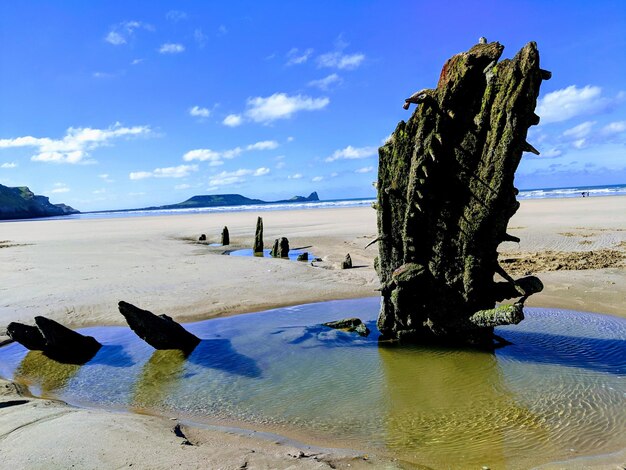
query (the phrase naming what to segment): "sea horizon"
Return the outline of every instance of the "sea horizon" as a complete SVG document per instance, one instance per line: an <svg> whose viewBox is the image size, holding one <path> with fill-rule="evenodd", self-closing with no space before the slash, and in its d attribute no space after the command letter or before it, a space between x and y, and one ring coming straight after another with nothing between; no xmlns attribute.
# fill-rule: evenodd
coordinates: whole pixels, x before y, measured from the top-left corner
<svg viewBox="0 0 626 470"><path fill-rule="evenodd" d="M376 201L375 196L366 198L348 198L301 202L285 202L275 203L271 202L256 204L203 207L171 209L117 209L81 212L76 214L28 219L16 219L0 220L0 222L9 222L29 220L66 220L112 218L176 215L182 215L210 213L240 212L292 210L309 210L329 208L356 207L370 205ZM621 196L626 195L626 183L621 184L589 186L577 186L554 188L519 189L518 200L568 198L581 197L584 192L586 197Z"/></svg>

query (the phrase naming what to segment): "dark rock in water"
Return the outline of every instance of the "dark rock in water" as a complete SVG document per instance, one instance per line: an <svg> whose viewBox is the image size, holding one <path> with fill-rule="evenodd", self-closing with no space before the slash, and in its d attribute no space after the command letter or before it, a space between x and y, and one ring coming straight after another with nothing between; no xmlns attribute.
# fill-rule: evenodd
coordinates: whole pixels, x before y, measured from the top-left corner
<svg viewBox="0 0 626 470"><path fill-rule="evenodd" d="M408 122L400 122L391 137L379 150L377 212L379 256L375 264L381 282L382 302L377 325L384 337L426 342L435 341L456 344L493 345L493 328L498 325L520 322L523 317L522 306L528 296L543 289L541 282L533 276L515 281L498 263L497 249L500 242L513 239L506 232L508 222L519 207L514 186L514 174L524 151L537 152L526 140L528 128L539 123L539 118L534 112L541 82L550 75L539 67L539 55L536 44L532 42L523 47L513 59L498 62L504 47L496 42L474 45L470 50L452 57L444 66L436 88L423 90L406 99L405 109L414 103L418 106ZM521 297L515 306L494 307L498 300ZM494 282L496 272L506 282Z"/></svg>
<svg viewBox="0 0 626 470"><path fill-rule="evenodd" d="M263 222L261 217L258 217L256 225L255 238L253 248L253 253L262 253L264 248L263 239Z"/></svg>
<svg viewBox="0 0 626 470"><path fill-rule="evenodd" d="M361 336L368 336L370 333L370 331L364 323L358 318L350 318L329 322L324 323L321 325L335 329L339 329L351 332L357 332Z"/></svg>
<svg viewBox="0 0 626 470"><path fill-rule="evenodd" d="M354 330L357 333L361 336L367 337L370 333L370 331L364 323L360 323L362 324L357 325Z"/></svg>
<svg viewBox="0 0 626 470"><path fill-rule="evenodd" d="M11 323L8 328L8 333L13 339L31 350L41 350L47 356L60 362L76 364L82 364L89 361L100 350L101 344L91 336L85 336L62 325L53 320L38 315L35 319L36 327L15 323Z"/></svg>
<svg viewBox="0 0 626 470"><path fill-rule="evenodd" d="M303 252L297 256L297 261L308 261L308 252Z"/></svg>
<svg viewBox="0 0 626 470"><path fill-rule="evenodd" d="M342 262L341 265L341 269L349 269L353 267L351 258L349 254L347 254L345 258Z"/></svg>
<svg viewBox="0 0 626 470"><path fill-rule="evenodd" d="M10 338L19 343L30 350L43 350L45 347L45 340L40 330L35 326L31 326L16 322L11 322L7 328L7 333Z"/></svg>
<svg viewBox="0 0 626 470"><path fill-rule="evenodd" d="M229 233L228 229L225 225L224 227L221 235L221 244L224 246L226 246L230 244Z"/></svg>
<svg viewBox="0 0 626 470"><path fill-rule="evenodd" d="M271 256L275 257L284 258L288 258L289 248L289 243L287 238L281 237L280 239L276 239L273 247L270 253Z"/></svg>
<svg viewBox="0 0 626 470"><path fill-rule="evenodd" d="M206 241L206 234L201 234L198 240L201 241Z"/></svg>
<svg viewBox="0 0 626 470"><path fill-rule="evenodd" d="M52 353L62 356L70 357L76 353L79 354L84 353L84 355L94 354L100 349L101 344L91 336L85 336L64 326L57 322L42 316L35 316L35 322L45 340L46 344L44 350L45 353Z"/></svg>
<svg viewBox="0 0 626 470"><path fill-rule="evenodd" d="M124 316L131 329L142 339L156 349L176 349L189 353L197 346L200 341L196 336L189 332L167 315L162 315L158 316L146 310L143 310L122 300L118 305L120 313Z"/></svg>

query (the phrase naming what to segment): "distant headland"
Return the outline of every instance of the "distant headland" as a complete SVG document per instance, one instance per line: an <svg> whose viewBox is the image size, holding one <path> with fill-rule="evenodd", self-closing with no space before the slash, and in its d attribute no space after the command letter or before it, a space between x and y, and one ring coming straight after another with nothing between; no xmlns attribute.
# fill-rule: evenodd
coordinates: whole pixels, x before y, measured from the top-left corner
<svg viewBox="0 0 626 470"><path fill-rule="evenodd" d="M258 199L253 199L237 194L201 195L194 196L182 202L170 205L154 206L136 209L111 210L101 211L94 211L94 213L120 212L162 210L200 208L250 205L288 203L314 202L319 201L318 194L314 190L308 197L300 196L295 196L289 199L274 201L265 201Z"/></svg>
<svg viewBox="0 0 626 470"><path fill-rule="evenodd" d="M64 204L53 204L49 202L49 198L41 195L36 195L27 187L9 187L0 185L0 220L23 219L58 216L80 213L73 208Z"/></svg>

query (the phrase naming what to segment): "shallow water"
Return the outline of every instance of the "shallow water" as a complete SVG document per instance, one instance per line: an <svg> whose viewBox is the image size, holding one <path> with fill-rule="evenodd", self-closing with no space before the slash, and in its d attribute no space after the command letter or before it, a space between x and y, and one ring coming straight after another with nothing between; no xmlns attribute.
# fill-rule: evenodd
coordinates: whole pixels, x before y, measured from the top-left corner
<svg viewBox="0 0 626 470"><path fill-rule="evenodd" d="M271 257L271 249L264 249L262 253L260 252L253 252L253 249L240 249L226 252L225 254L232 256L257 257ZM298 256L303 253L308 252L308 261L312 261L315 257L312 253L305 250L299 249L291 249L288 253L288 260L296 261Z"/></svg>
<svg viewBox="0 0 626 470"><path fill-rule="evenodd" d="M73 404L183 415L199 421L222 420L275 431L313 443L381 452L416 463L444 468L526 468L546 462L610 452L626 447L626 320L601 315L549 309L526 309L527 319L517 326L499 328L497 333L514 343L493 353L439 348L379 346L375 326L379 299L369 298L306 305L188 324L187 328L204 340L188 358L175 351L155 351L123 326L82 329L105 345L92 361L83 366L60 365L15 343L0 349L0 375L24 383L37 395L59 398ZM373 332L368 338L318 326L321 322L353 316L361 317Z"/></svg>

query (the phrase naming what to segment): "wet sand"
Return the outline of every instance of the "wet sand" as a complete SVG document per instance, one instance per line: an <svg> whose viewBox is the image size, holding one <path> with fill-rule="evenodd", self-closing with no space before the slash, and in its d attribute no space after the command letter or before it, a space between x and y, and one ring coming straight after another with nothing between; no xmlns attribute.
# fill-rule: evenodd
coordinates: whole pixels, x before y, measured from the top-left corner
<svg viewBox="0 0 626 470"><path fill-rule="evenodd" d="M373 268L376 245L363 249L376 235L375 212L370 208L336 209L81 220L49 220L0 223L0 262L3 266L0 313L0 332L11 321L31 322L34 315L45 315L72 327L124 324L116 302L124 300L159 314L165 313L182 322L303 303L377 295L378 280ZM8 390L0 398L0 458L19 467L42 468L52 466L107 467L132 464L136 467L167 468L180 463L189 468L242 468L246 460L251 468L329 468L323 459L332 459L338 467L372 466L372 461L337 453L318 458L290 456L295 448L259 439L194 429L195 446L182 445L172 432L173 422L159 418L70 408L50 401L25 399L13 386L0 384ZM626 196L524 201L509 225L511 234L522 238L519 244L508 242L501 245L502 265L513 274L537 273L545 285L545 291L530 298L528 305L596 312L626 317ZM227 225L231 235L231 249L251 247L257 214L264 218L266 248L279 236L288 236L292 248L302 248L323 260L312 264L282 260L223 256L224 248L207 245L218 240L222 226ZM356 268L342 271L338 266L348 252ZM374 469L398 463L377 460ZM201 233L207 234L207 243L196 242ZM29 403L6 404L25 400Z"/></svg>

